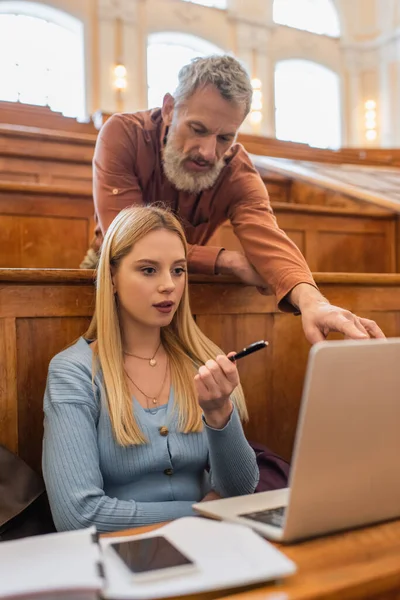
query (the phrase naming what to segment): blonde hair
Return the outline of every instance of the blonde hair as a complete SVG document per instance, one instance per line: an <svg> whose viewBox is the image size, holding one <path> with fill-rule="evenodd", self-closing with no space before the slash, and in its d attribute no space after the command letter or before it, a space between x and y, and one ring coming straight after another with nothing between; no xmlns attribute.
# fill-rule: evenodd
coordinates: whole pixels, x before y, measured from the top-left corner
<svg viewBox="0 0 400 600"><path fill-rule="evenodd" d="M132 401L125 375L123 364L123 353L117 303L113 290L111 268L117 269L122 259L129 254L134 244L156 229L168 230L179 236L187 256L187 244L183 230L179 222L172 213L158 207L150 207L130 207L121 211L111 224L105 236L97 270L96 303L94 316L84 337L98 341L93 346L93 379L98 368L102 369L104 389L113 431L116 440L120 445L143 444L147 441L137 422L132 409ZM189 305L188 282L186 277L185 288L181 301L170 324L161 329L161 339L169 360L171 372L171 384L174 389L175 402L178 413L178 428L185 433L198 432L202 430L201 412L198 402L194 379L196 368L222 352L219 348L204 335L196 324L192 316ZM239 385L232 394L232 399L242 420L247 420L248 416L242 389Z"/></svg>

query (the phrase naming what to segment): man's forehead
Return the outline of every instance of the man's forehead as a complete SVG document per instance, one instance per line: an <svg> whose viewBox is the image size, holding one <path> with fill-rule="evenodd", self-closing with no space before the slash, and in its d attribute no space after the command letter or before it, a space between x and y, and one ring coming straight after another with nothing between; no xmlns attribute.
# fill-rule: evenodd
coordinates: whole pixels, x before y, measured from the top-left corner
<svg viewBox="0 0 400 600"><path fill-rule="evenodd" d="M243 108L223 98L218 91L213 91L206 89L201 90L197 90L178 108L178 118L201 125L208 130L223 130L227 133L235 133L240 126L244 117Z"/></svg>

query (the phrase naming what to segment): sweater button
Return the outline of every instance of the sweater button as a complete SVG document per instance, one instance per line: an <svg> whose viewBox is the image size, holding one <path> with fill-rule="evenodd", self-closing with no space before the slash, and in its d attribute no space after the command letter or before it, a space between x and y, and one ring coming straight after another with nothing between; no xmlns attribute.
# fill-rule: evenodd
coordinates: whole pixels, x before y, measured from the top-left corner
<svg viewBox="0 0 400 600"><path fill-rule="evenodd" d="M169 468L164 470L164 474L169 475L167 476L171 476L173 473L173 469Z"/></svg>
<svg viewBox="0 0 400 600"><path fill-rule="evenodd" d="M113 196L114 195L117 195L119 192L118 188L114 188L112 191Z"/></svg>
<svg viewBox="0 0 400 600"><path fill-rule="evenodd" d="M163 426L159 428L159 432L161 436L165 437L167 436L169 432L167 427L165 426Z"/></svg>

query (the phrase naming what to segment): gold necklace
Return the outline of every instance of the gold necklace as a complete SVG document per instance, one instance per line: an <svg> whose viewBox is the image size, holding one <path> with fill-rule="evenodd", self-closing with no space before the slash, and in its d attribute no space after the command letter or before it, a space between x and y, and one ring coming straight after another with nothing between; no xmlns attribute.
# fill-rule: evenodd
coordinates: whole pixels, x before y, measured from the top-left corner
<svg viewBox="0 0 400 600"><path fill-rule="evenodd" d="M145 393L133 380L127 371L124 368L125 373L131 382L137 389L146 399L146 401L148 409L150 409L148 400L150 399L155 406L158 402L158 399L162 392L164 387L168 372L168 368L169 364L168 358L167 357L166 367L164 376L161 387L159 391L156 396L151 396Z"/></svg>
<svg viewBox="0 0 400 600"><path fill-rule="evenodd" d="M145 360L149 361L149 365L153 367L155 367L157 364L157 360L156 362L155 357L161 345L161 339L160 342L153 356L149 358L147 357L141 357L127 351L123 350L123 353L130 356L143 360Z"/></svg>

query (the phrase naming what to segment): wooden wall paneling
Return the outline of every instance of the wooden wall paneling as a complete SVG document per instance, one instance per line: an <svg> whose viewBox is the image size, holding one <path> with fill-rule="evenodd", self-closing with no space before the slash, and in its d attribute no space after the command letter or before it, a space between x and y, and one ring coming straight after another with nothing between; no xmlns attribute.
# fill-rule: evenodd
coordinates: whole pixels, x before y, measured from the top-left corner
<svg viewBox="0 0 400 600"><path fill-rule="evenodd" d="M0 182L0 229L6 234L0 240L0 266L19 268L78 268L88 248L94 231L92 192L87 189L74 189L70 187L4 183Z"/></svg>
<svg viewBox="0 0 400 600"><path fill-rule="evenodd" d="M287 235L295 244L304 256L306 255L306 236L305 232L300 229L294 228L289 228L284 231ZM313 270L310 264L309 265L310 269Z"/></svg>
<svg viewBox="0 0 400 600"><path fill-rule="evenodd" d="M90 162L86 163L76 163L58 161L56 156L51 160L42 159L35 156L30 157L24 156L0 156L0 181L12 181L26 183L35 183L61 185L67 185L77 187L85 187L90 191L92 188L92 166Z"/></svg>
<svg viewBox="0 0 400 600"><path fill-rule="evenodd" d="M334 274L326 273L315 273L315 279L321 290L331 303L346 308L362 316L369 314L375 314L376 320L379 323L382 314L396 312L400 311L400 288L397 282L397 275L385 274L371 274L365 273L361 274L341 273Z"/></svg>
<svg viewBox="0 0 400 600"><path fill-rule="evenodd" d="M334 209L326 209L320 212L316 207L313 212L308 206L305 210L291 205L287 207L279 206L275 210L279 225L286 233L295 230L304 232L305 241L303 253L312 271L329 272L375 272L388 273L396 271L395 249L396 245L395 214L378 211L374 214L356 214Z"/></svg>
<svg viewBox="0 0 400 600"><path fill-rule="evenodd" d="M212 277L213 284L209 285L210 279L205 276L197 276L191 275L189 289L191 310L196 316L213 314L220 315L268 314L277 311L277 306L275 297L270 295L262 295L252 286L244 285L227 276Z"/></svg>
<svg viewBox="0 0 400 600"><path fill-rule="evenodd" d="M297 205L306 206L314 206L347 210L352 211L356 214L371 213L373 214L380 208L369 202L360 200L352 197L346 194L317 185L294 179L290 189L290 202Z"/></svg>
<svg viewBox="0 0 400 600"><path fill-rule="evenodd" d="M268 444L270 428L269 416L271 412L270 406L271 398L271 383L273 375L273 361L274 345L272 344L265 349L241 360L237 364L249 412L251 418L245 426L245 431L248 439L256 441L265 440ZM237 314L233 315L209 314L209 315L196 315L196 321L201 330L225 352L238 351L252 343L261 339L272 342L274 314L268 314Z"/></svg>
<svg viewBox="0 0 400 600"><path fill-rule="evenodd" d="M305 257L311 270L319 272L368 272L385 273L396 272L396 259L398 239L396 226L397 216L388 212L375 209L375 212L359 213L347 210L319 207L298 206L291 204L276 203L272 206L279 225L299 248ZM225 222L213 235L208 244L222 246L229 250L243 250L229 222Z"/></svg>
<svg viewBox="0 0 400 600"><path fill-rule="evenodd" d="M319 245L319 232L307 228L304 232L304 249L303 254L311 271L324 271L324 269L320 266L323 262L320 257L321 249ZM342 271L345 270L341 268L341 264L335 256L334 260L336 268L334 270ZM361 265L359 271L362 271Z"/></svg>
<svg viewBox="0 0 400 600"><path fill-rule="evenodd" d="M28 284L7 285L0 288L0 316L12 318L40 318L65 317L72 318L89 316L93 313L95 301L94 285L75 286L67 283L66 285L52 283L40 285L32 285Z"/></svg>
<svg viewBox="0 0 400 600"><path fill-rule="evenodd" d="M12 317L6 318L0 313L0 443L16 454L18 450L18 405L17 382L18 373L17 370L17 350L16 319Z"/></svg>
<svg viewBox="0 0 400 600"><path fill-rule="evenodd" d="M15 157L32 159L34 157L46 160L83 164L90 164L92 159L97 135L79 133L56 131L32 127L24 127L0 124L0 155L4 157Z"/></svg>
<svg viewBox="0 0 400 600"><path fill-rule="evenodd" d="M89 317L66 317L38 318L17 318L18 386L18 411L19 455L38 472L41 468L41 447L36 442L43 437L43 396L44 390L43 383L46 382L49 363L52 357L79 338L82 333L87 329L90 321Z"/></svg>
<svg viewBox="0 0 400 600"><path fill-rule="evenodd" d="M310 346L305 337L302 328L302 322L300 317L281 313L276 313L274 320L274 325L271 343L273 350L273 362L270 367L272 372L272 384L270 393L267 434L265 439L270 448L282 455L285 459L290 460L292 452L302 394L303 382Z"/></svg>
<svg viewBox="0 0 400 600"><path fill-rule="evenodd" d="M18 242L18 250L16 254L14 244L7 245L5 250L1 249L0 267L31 268L78 268L89 246L88 225L88 219L73 219L45 216L16 216L0 215L0 228L4 231L8 231L8 234L15 235L14 242Z"/></svg>
<svg viewBox="0 0 400 600"><path fill-rule="evenodd" d="M400 272L400 215L397 215L395 226L395 248L396 268L396 272Z"/></svg>
<svg viewBox="0 0 400 600"><path fill-rule="evenodd" d="M319 251L316 264L311 267L316 271L341 272L367 272L376 273L394 272L395 270L391 260L391 252L385 232L367 232L364 234L360 232L338 232L321 231L316 235Z"/></svg>
<svg viewBox="0 0 400 600"><path fill-rule="evenodd" d="M3 376L7 365L8 379L2 376L0 387L0 441L15 451L19 449L37 469L39 462L41 443L41 403L45 387L48 362L51 356L78 337L85 330L94 307L93 273L89 271L65 270L6 270L0 271L0 362ZM301 319L292 315L278 313L274 297L260 295L253 287L241 285L232 278L192 276L190 286L191 307L200 327L225 350L237 349L264 336L270 343L268 349L238 362L252 420L246 428L248 436L267 445L288 459L292 453L305 369L309 348L302 331ZM342 274L316 273L315 278L323 294L333 303L375 320L390 337L400 336L400 279L399 275ZM18 432L14 427L18 421Z"/></svg>

